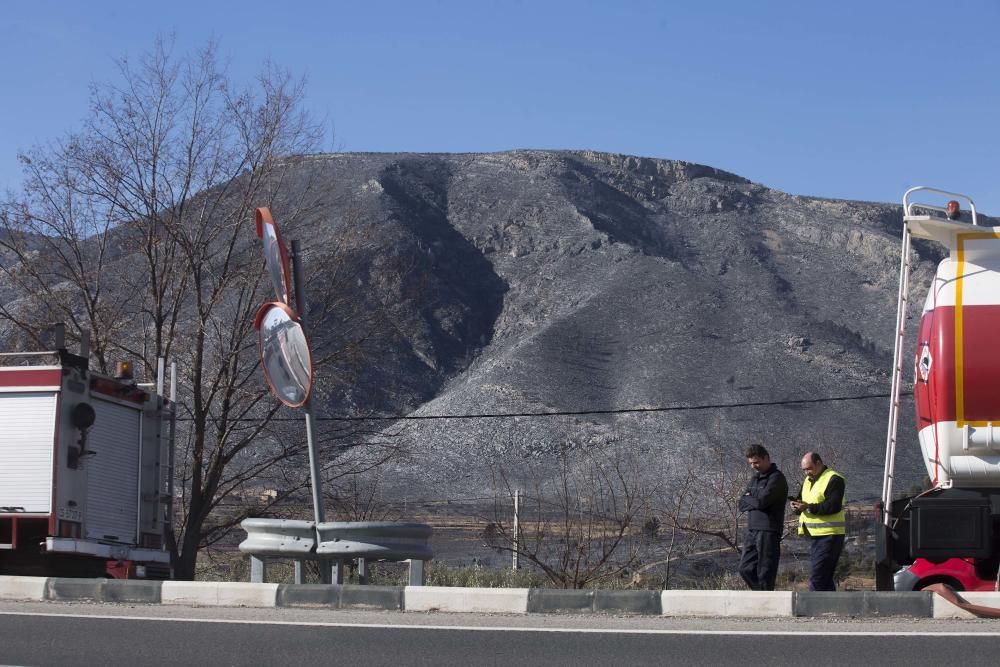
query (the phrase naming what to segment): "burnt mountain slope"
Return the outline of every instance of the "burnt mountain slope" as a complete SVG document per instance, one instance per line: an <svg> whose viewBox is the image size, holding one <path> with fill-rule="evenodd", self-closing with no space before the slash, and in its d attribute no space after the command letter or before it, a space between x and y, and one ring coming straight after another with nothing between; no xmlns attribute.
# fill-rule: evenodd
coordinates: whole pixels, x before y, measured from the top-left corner
<svg viewBox="0 0 1000 667"><path fill-rule="evenodd" d="M301 158L292 173L321 187L325 200L296 230L318 246L336 230L363 229L366 246L355 253L358 294L394 324L382 358L357 379L373 391L331 392L326 410L369 409L435 414L616 411L621 409L749 403L861 395L888 392L901 222L900 206L792 196L710 167L678 162L590 152L515 151L496 154L344 154ZM749 441L763 441L795 478L799 453L812 447L832 453L832 462L852 478L852 496L875 496L880 485L887 401L873 399L812 404L638 413L410 422L413 459L397 476L400 485L442 489L441 484L481 488L487 458L505 460L512 470L541 460L556 446L597 446L613 440L627 442L649 455L651 473L667 477L700 451L720 445L738 454ZM916 452L911 410L904 410L900 485L918 482L923 473ZM916 248L915 310L941 252L922 244Z"/></svg>

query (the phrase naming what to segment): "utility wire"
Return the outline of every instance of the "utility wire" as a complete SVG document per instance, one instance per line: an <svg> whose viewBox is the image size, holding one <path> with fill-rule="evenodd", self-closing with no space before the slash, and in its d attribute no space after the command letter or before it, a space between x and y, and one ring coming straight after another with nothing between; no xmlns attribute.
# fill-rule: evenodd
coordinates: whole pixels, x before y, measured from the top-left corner
<svg viewBox="0 0 1000 667"><path fill-rule="evenodd" d="M314 418L318 421L360 422L373 421L413 421L491 419L602 415L656 413L740 408L814 404L890 398L892 394L886 393L847 396L748 402L665 406L645 408L628 408L600 410L493 413L474 413L447 415L352 416L320 416ZM300 417L274 417L268 421L301 421ZM245 417L227 420L238 422L258 422L262 419ZM178 417L178 421L192 421L190 417ZM911 396L913 392L901 392L900 397Z"/></svg>

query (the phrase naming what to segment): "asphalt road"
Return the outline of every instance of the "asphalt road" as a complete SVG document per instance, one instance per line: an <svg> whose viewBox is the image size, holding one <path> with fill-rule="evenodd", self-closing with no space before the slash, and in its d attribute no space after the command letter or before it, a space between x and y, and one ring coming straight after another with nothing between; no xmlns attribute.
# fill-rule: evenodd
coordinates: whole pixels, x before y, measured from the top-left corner
<svg viewBox="0 0 1000 667"><path fill-rule="evenodd" d="M332 665L746 665L925 665L995 665L1000 651L1000 625L995 622L914 620L870 622L791 619L776 621L558 616L524 616L394 613L359 613L322 610L274 610L138 607L112 605L0 603L0 664L24 666L61 665Z"/></svg>

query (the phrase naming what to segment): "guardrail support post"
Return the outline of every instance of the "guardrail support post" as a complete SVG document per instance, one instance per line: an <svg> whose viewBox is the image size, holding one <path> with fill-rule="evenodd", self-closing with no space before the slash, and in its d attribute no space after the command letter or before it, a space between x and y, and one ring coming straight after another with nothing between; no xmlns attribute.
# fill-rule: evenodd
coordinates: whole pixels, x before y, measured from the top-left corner
<svg viewBox="0 0 1000 667"><path fill-rule="evenodd" d="M295 584L304 584L304 562L301 560L294 560L294 578L293 580Z"/></svg>
<svg viewBox="0 0 1000 667"><path fill-rule="evenodd" d="M409 568L408 585L413 586L421 586L425 585L425 576L424 569L425 561L416 559L409 559Z"/></svg>
<svg viewBox="0 0 1000 667"><path fill-rule="evenodd" d="M368 578L368 566L367 559L363 558L358 558L358 569L359 585L366 585L369 583Z"/></svg>
<svg viewBox="0 0 1000 667"><path fill-rule="evenodd" d="M266 563L264 559L254 555L250 555L250 581L253 583L264 583L266 579Z"/></svg>
<svg viewBox="0 0 1000 667"><path fill-rule="evenodd" d="M344 583L344 563L339 560L331 560L333 561L328 561L330 576L332 584L341 585Z"/></svg>

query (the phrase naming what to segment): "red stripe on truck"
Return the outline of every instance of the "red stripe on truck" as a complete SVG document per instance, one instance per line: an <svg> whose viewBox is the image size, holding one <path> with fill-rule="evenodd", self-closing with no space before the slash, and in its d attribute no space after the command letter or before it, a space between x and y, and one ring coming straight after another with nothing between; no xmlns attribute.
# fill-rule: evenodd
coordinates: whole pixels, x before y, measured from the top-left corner
<svg viewBox="0 0 1000 667"><path fill-rule="evenodd" d="M8 368L0 370L0 386L5 387L61 387L62 377L61 369L17 369Z"/></svg>
<svg viewBox="0 0 1000 667"><path fill-rule="evenodd" d="M918 365L924 344L929 345L932 361L926 384L917 373L915 388L918 430L933 422L962 420L958 425L983 425L987 422L1000 423L1000 318L1000 304L967 306L962 307L961 348L956 354L955 306L940 306L923 314L917 342L916 357ZM961 388L957 384L957 377L961 377Z"/></svg>

